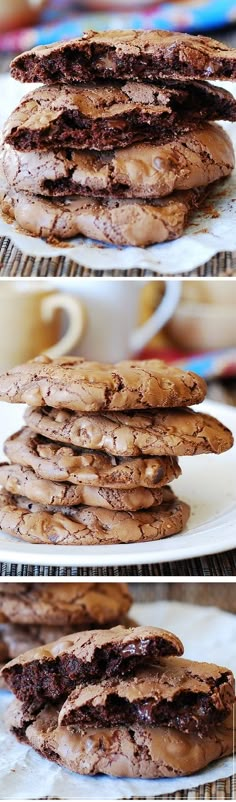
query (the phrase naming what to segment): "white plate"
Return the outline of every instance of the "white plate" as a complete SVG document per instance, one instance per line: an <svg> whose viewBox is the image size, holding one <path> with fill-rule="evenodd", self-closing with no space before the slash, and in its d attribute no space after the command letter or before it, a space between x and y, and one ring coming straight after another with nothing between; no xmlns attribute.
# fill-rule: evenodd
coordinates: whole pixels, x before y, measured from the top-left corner
<svg viewBox="0 0 236 802"><path fill-rule="evenodd" d="M180 498L190 503L192 512L187 528L183 533L155 542L138 543L126 545L91 546L60 546L27 544L6 534L0 533L0 559L7 562L43 565L88 567L133 565L164 562L190 558L224 551L236 547L236 472L235 447L222 455L201 455L194 457L184 457L180 461L184 474L172 484ZM21 426L24 406L1 403L0 437L0 450L5 438ZM227 406L206 401L201 406L202 410L217 417L232 430L236 439L236 409Z"/></svg>
<svg viewBox="0 0 236 802"><path fill-rule="evenodd" d="M202 265L219 252L232 251L236 250L236 202L236 173L235 169L231 176L219 190L212 190L204 209L200 210L192 217L191 222L182 237L174 241L152 246L146 248L128 247L120 248L98 243L82 237L66 243L60 248L49 244L40 238L19 232L14 223L8 223L0 217L0 236L9 237L22 252L33 257L45 258L52 258L61 255L87 268L97 270L108 270L117 269L121 271L133 268L151 269L155 273L176 275L183 272L188 272ZM0 92L4 102L0 109L0 129L11 112L25 94L36 87L30 83L25 85L12 80L8 75L2 75L0 79ZM236 149L236 123L226 123L222 123L229 133ZM220 86L229 90L236 96L236 84L215 82Z"/></svg>

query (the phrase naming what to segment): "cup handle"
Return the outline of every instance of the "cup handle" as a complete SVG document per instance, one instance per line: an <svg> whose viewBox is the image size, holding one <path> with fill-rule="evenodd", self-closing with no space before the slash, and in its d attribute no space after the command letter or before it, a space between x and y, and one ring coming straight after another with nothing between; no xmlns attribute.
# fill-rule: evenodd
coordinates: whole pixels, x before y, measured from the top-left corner
<svg viewBox="0 0 236 802"><path fill-rule="evenodd" d="M173 315L178 304L181 294L181 280L165 281L165 292L161 302L147 321L142 325L134 330L131 335L129 341L129 350L131 354L141 351L147 344L163 327Z"/></svg>
<svg viewBox="0 0 236 802"><path fill-rule="evenodd" d="M67 313L69 320L69 325L67 330L58 343L43 352L52 358L59 357L69 353L73 350L80 340L84 331L86 320L86 312L84 307L80 300L68 294L62 293L56 293L53 295L48 295L42 300L41 309L41 315L43 322L50 322L53 318L55 311L61 309Z"/></svg>

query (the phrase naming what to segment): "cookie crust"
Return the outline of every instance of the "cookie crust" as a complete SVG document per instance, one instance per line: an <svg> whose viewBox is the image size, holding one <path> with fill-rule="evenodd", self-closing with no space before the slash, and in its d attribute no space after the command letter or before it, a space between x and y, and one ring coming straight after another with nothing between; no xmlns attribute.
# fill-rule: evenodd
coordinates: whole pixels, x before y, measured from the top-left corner
<svg viewBox="0 0 236 802"><path fill-rule="evenodd" d="M236 101L229 92L203 82L171 83L167 85L135 83L131 81L122 85L112 84L72 88L68 86L44 86L37 89L22 99L19 105L11 114L4 126L3 141L21 151L28 151L44 149L54 150L69 148L107 151L128 146L136 142L154 142L159 145L172 140L174 130L176 138L203 123L223 119L236 121Z"/></svg>
<svg viewBox="0 0 236 802"><path fill-rule="evenodd" d="M188 660L178 657L159 659L158 664L146 666L140 670L131 678L110 678L98 684L92 684L86 687L78 685L64 703L59 715L59 724L68 728L73 732L80 732L91 727L104 727L126 726L128 720L130 725L167 726L186 732L207 736L214 726L224 720L232 710L235 697L235 686L233 674L229 669L215 665Z"/></svg>
<svg viewBox="0 0 236 802"><path fill-rule="evenodd" d="M128 629L118 626L109 630L97 630L80 632L28 652L13 660L4 668L2 675L10 688L24 705L27 710L36 709L48 700L56 701L75 688L78 682L88 682L115 675L126 675L136 670L137 667L166 655L181 655L183 651L183 646L180 640L173 634L164 630L153 627L138 626Z"/></svg>
<svg viewBox="0 0 236 802"><path fill-rule="evenodd" d="M16 57L11 66L12 77L22 81L39 81L50 83L57 81L76 83L87 81L114 77L115 79L134 78L154 81L158 78L188 78L236 80L236 58L235 49L208 37L158 30L135 31L129 30L115 30L106 32L89 31L80 38L68 42L38 47Z"/></svg>
<svg viewBox="0 0 236 802"><path fill-rule="evenodd" d="M14 221L22 230L36 237L40 237L51 243L55 243L81 236L120 247L125 246L146 247L150 245L174 240L182 236L192 213L201 206L209 192L209 188L215 184L174 193L166 198L149 200L131 199L112 199L71 197L51 199L23 192L18 192L12 187L8 187L3 184L0 188L0 202L3 214Z"/></svg>
<svg viewBox="0 0 236 802"><path fill-rule="evenodd" d="M90 507L100 507L109 510L135 511L155 507L163 502L162 488L135 488L124 490L101 487L94 487L80 483L76 485L69 482L57 482L40 478L31 468L26 468L16 464L0 463L0 483L10 494L25 496L33 502L54 507L66 506L76 507L84 504Z"/></svg>
<svg viewBox="0 0 236 802"><path fill-rule="evenodd" d="M167 144L160 145L152 144L138 144L111 152L95 151L63 150L55 152L42 150L20 151L6 144L3 148L2 157L3 169L8 186L13 186L15 190L52 197L68 196L73 195L99 197L143 198L157 198L166 196L177 190L186 190L211 183L230 174L234 166L235 160L233 146L229 137L223 128L212 123L176 139Z"/></svg>
<svg viewBox="0 0 236 802"><path fill-rule="evenodd" d="M92 450L62 445L57 442L50 441L45 437L33 432L30 428L26 427L7 438L4 444L4 451L11 463L18 463L25 467L31 467L39 477L56 482L70 482L76 484L82 484L123 489L141 487L153 488L163 486L179 476L181 472L177 459L173 457L133 457L129 458L113 457L104 453Z"/></svg>
<svg viewBox="0 0 236 802"><path fill-rule="evenodd" d="M196 454L209 453L219 454L231 448L233 444L233 437L229 429L212 416L201 412L196 412L190 409L160 409L132 412L113 412L89 415L77 413L64 409L56 410L48 406L40 408L28 408L25 413L25 421L32 430L50 439L84 448L93 448L115 456L126 457L134 457L159 454L177 456L192 456Z"/></svg>
<svg viewBox="0 0 236 802"><path fill-rule="evenodd" d="M132 600L131 596L125 583L95 582L45 583L22 583L0 584L0 611L6 621L17 624L37 627L43 629L42 635L47 643L58 638L57 631L54 638L55 628L67 626L71 627L84 626L85 628L91 624L105 625L117 623L129 610ZM22 652L28 650L22 648Z"/></svg>
<svg viewBox="0 0 236 802"><path fill-rule="evenodd" d="M138 542L154 541L177 534L184 529L189 517L190 509L188 505L175 497L170 488L163 488L163 503L149 510L132 512L117 511L95 507L82 506L78 507L57 507L53 508L34 503L23 497L14 496L3 490L0 494L0 530L29 543L43 543L51 545L75 546L84 545L101 545L124 544Z"/></svg>
<svg viewBox="0 0 236 802"><path fill-rule="evenodd" d="M99 410L121 410L171 406L186 406L190 404L199 403L204 399L206 392L206 383L201 377L190 371L185 371L168 365L160 360L124 361L116 364L91 362L75 357L62 357L52 360L46 356L41 356L36 359L0 375L0 399L13 403L26 403L32 406L50 404L56 408L66 407L73 410L95 412Z"/></svg>
<svg viewBox="0 0 236 802"><path fill-rule="evenodd" d="M87 775L105 774L116 777L126 777L149 778L184 776L195 773L210 763L233 752L233 718L231 714L223 724L215 727L209 736L203 739L196 735L188 735L177 730L160 727L136 726L96 729L90 729L83 734L73 734L58 725L58 716L60 708L48 705L35 717L24 715L21 704L15 700L8 709L6 717L7 728L20 740L29 744L43 756L75 772Z"/></svg>

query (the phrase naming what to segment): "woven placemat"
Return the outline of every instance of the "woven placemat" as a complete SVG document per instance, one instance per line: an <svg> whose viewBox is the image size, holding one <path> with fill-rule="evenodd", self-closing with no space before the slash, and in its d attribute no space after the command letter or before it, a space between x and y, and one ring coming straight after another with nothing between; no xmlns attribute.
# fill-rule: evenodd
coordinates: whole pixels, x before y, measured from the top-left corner
<svg viewBox="0 0 236 802"><path fill-rule="evenodd" d="M174 794L167 794L164 796L159 796L147 797L151 800L167 800L171 799L178 800L226 800L235 800L236 787L235 778L231 777L224 780L220 780L216 782L204 785L201 785L195 789L179 791ZM140 797L135 797L135 799L143 799Z"/></svg>
<svg viewBox="0 0 236 802"><path fill-rule="evenodd" d="M117 566L112 567L90 568L37 566L29 566L22 564L18 564L0 563L0 576L32 576L49 577L57 576L61 577L68 576L107 576L126 577L130 576L139 578L146 577L164 576L168 577L175 576L236 576L236 549L230 551L205 557L175 562L149 565Z"/></svg>
<svg viewBox="0 0 236 802"><path fill-rule="evenodd" d="M101 271L97 271L86 268L65 257L57 257L48 259L44 258L35 258L22 254L13 244L8 238L0 238L0 276L5 277L88 277L138 277L159 276L164 274L151 270L137 268L123 271L117 270ZM179 272L178 276L205 277L236 277L236 254L226 252L218 255L205 264L188 273Z"/></svg>

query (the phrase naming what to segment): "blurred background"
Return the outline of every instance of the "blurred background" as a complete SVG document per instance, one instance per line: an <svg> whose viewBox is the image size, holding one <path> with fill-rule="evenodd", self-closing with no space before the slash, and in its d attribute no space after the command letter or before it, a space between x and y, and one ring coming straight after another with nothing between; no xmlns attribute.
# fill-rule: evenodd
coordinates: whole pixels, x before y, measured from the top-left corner
<svg viewBox="0 0 236 802"><path fill-rule="evenodd" d="M81 36L83 32L90 29L99 30L118 28L128 28L143 29L158 28L196 33L214 33L216 38L232 43L236 41L236 0L165 0L161 2L146 0L0 0L0 50L4 53L16 53L34 46Z"/></svg>
<svg viewBox="0 0 236 802"><path fill-rule="evenodd" d="M103 280L86 278L45 280L41 279L1 280L0 285L0 371L12 367L45 352L54 357L69 353L78 354L88 359L106 361L117 361L131 357L142 358L160 358L181 367L195 371L207 380L209 398L236 406L236 280L221 279L187 280L110 279Z"/></svg>
<svg viewBox="0 0 236 802"><path fill-rule="evenodd" d="M129 589L135 601L137 602L169 600L173 602L177 601L200 605L214 606L220 609L236 613L236 602L235 583L203 582L181 582L143 583L129 583Z"/></svg>

